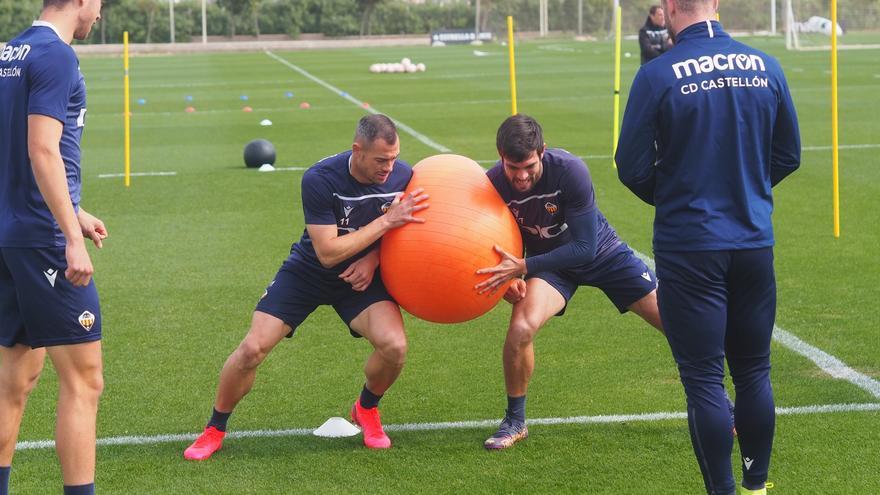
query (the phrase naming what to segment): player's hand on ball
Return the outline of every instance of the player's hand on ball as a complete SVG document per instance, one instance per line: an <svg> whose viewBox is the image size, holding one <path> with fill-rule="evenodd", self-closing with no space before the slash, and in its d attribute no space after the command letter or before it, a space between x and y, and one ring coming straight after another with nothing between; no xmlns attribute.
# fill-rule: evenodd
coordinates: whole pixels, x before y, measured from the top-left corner
<svg viewBox="0 0 880 495"><path fill-rule="evenodd" d="M394 200L385 215L385 218L391 228L399 227L407 223L424 223L426 219L414 217L413 214L428 208L428 204L423 202L429 198L428 194L423 194L424 188L417 188L411 192L399 194Z"/></svg>
<svg viewBox="0 0 880 495"><path fill-rule="evenodd" d="M502 258L499 264L493 267L481 268L476 271L477 274L492 274L492 276L482 282L478 283L475 287L479 294L489 293L493 294L509 280L525 275L526 271L526 264L524 259L516 257L505 251L499 246L495 244L494 249Z"/></svg>
<svg viewBox="0 0 880 495"><path fill-rule="evenodd" d="M514 279L503 297L509 304L515 304L524 299L526 295L527 287L525 280L521 279Z"/></svg>

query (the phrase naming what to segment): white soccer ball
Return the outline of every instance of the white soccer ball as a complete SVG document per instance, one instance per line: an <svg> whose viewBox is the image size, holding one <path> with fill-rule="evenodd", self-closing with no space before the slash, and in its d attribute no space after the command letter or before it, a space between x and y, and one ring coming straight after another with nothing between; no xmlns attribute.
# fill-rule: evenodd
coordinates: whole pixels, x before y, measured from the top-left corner
<svg viewBox="0 0 880 495"><path fill-rule="evenodd" d="M423 63L419 63L415 65L417 66L416 67L419 72L422 72L426 71L426 65Z"/></svg>
<svg viewBox="0 0 880 495"><path fill-rule="evenodd" d="M379 69L379 64L372 64L371 66L370 64L369 71L372 73L376 73L380 72Z"/></svg>
<svg viewBox="0 0 880 495"><path fill-rule="evenodd" d="M417 71L417 69L416 65L410 63L405 65L405 71L409 73L413 73Z"/></svg>
<svg viewBox="0 0 880 495"><path fill-rule="evenodd" d="M411 64L412 63L410 59L408 58L404 58L399 62L403 65L406 66Z"/></svg>

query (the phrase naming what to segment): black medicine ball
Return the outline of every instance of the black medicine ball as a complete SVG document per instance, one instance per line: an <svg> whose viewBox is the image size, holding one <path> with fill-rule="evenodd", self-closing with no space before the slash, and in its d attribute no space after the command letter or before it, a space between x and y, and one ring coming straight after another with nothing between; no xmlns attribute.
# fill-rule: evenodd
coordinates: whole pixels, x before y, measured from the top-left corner
<svg viewBox="0 0 880 495"><path fill-rule="evenodd" d="M247 167L252 168L257 168L264 164L274 165L276 158L276 152L272 143L264 139L255 139L247 144L244 149L244 161Z"/></svg>

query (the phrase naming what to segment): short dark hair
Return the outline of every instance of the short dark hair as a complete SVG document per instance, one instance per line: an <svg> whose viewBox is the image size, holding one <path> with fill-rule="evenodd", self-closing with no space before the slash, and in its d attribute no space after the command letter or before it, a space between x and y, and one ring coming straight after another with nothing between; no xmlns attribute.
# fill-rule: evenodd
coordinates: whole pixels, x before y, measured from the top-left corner
<svg viewBox="0 0 880 495"><path fill-rule="evenodd" d="M377 139L381 139L392 145L396 143L397 139L397 129L393 121L387 116L380 114L373 114L362 117L358 123L354 139L355 141L359 141L368 147L374 143Z"/></svg>
<svg viewBox="0 0 880 495"><path fill-rule="evenodd" d="M60 9L66 6L72 0L43 0L43 9L50 7Z"/></svg>
<svg viewBox="0 0 880 495"><path fill-rule="evenodd" d="M496 137L496 147L501 155L515 162L520 162L526 159L533 151L539 153L543 150L544 142L542 128L534 118L523 114L516 114L506 119L498 129Z"/></svg>
<svg viewBox="0 0 880 495"><path fill-rule="evenodd" d="M663 7L660 5L652 5L649 10L649 14L653 16L656 12L658 9L662 9Z"/></svg>

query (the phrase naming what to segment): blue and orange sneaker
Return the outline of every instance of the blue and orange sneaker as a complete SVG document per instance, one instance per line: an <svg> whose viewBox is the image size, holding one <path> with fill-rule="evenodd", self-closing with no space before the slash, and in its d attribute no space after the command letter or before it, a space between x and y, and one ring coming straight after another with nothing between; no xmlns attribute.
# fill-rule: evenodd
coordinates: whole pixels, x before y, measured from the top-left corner
<svg viewBox="0 0 880 495"><path fill-rule="evenodd" d="M484 447L490 450L496 450L505 449L511 447L516 443L528 437L528 429L525 422L512 419L505 416L498 430L492 436L485 440Z"/></svg>
<svg viewBox="0 0 880 495"><path fill-rule="evenodd" d="M222 443L226 433L212 426L208 426L200 436L185 450L184 455L185 459L190 460L205 460L209 458L218 450L222 447Z"/></svg>
<svg viewBox="0 0 880 495"><path fill-rule="evenodd" d="M361 427L363 431L363 442L366 447L372 449L386 449L391 447L391 440L385 433L382 426L378 408L379 407L368 409L362 407L358 399L351 408L351 417L353 422Z"/></svg>

